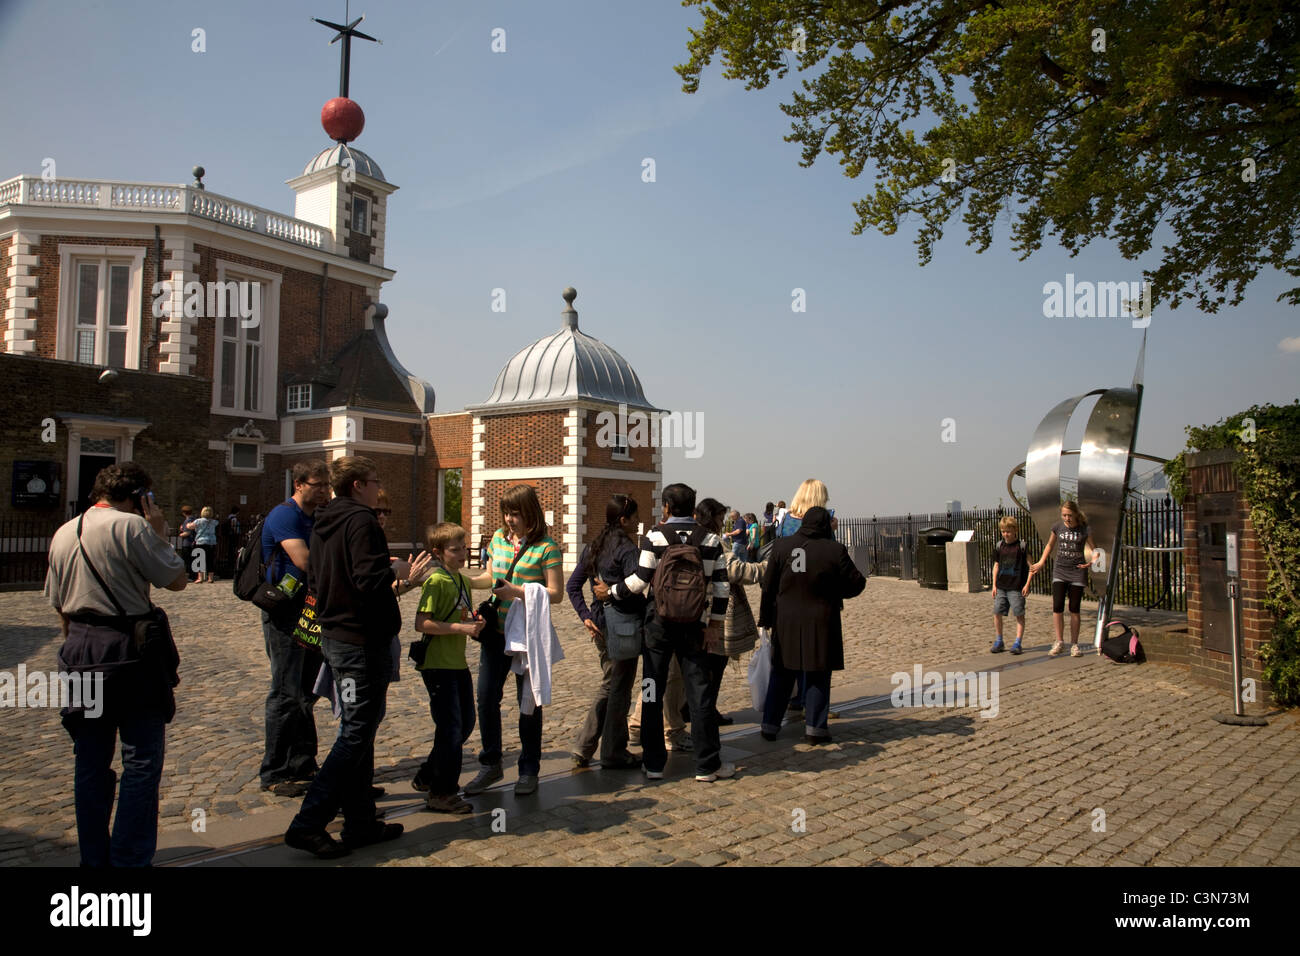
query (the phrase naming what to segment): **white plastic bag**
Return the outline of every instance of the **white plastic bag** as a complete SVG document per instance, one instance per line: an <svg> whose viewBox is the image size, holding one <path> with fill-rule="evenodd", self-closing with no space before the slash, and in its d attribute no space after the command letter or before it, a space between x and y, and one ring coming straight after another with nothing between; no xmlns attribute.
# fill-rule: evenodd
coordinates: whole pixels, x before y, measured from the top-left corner
<svg viewBox="0 0 1300 956"><path fill-rule="evenodd" d="M748 665L748 682L750 686L753 706L761 715L764 705L771 672L771 643L768 628L759 628L759 642Z"/></svg>

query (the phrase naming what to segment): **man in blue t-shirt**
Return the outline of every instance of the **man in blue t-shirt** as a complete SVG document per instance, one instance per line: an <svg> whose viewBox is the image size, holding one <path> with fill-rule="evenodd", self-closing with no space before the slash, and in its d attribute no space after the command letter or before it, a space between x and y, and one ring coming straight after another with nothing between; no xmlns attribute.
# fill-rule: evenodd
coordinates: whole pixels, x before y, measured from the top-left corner
<svg viewBox="0 0 1300 956"><path fill-rule="evenodd" d="M733 530L724 536L728 538L733 553L742 560L746 560L748 547L748 524L740 513L733 509L731 513L731 517L733 524Z"/></svg>
<svg viewBox="0 0 1300 956"><path fill-rule="evenodd" d="M302 796L317 768L317 737L312 710L317 697L311 691L319 664L319 654L309 652L291 637L296 620L273 619L267 611L261 611L262 627L271 668L271 685L265 705L266 748L260 771L262 789L287 797ZM290 578L284 589L300 596L304 593L314 512L330 500L328 464L321 460L295 463L292 473L294 496L272 509L264 521L261 544L268 582L278 585Z"/></svg>

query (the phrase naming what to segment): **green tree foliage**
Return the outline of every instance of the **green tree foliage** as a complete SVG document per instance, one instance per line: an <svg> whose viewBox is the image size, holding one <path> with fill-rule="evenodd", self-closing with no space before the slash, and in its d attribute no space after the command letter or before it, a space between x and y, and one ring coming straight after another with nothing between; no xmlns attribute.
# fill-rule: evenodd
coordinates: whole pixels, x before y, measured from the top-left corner
<svg viewBox="0 0 1300 956"><path fill-rule="evenodd" d="M442 520L461 524L462 516L462 471L458 469L449 469L444 474L443 492L444 496L444 504Z"/></svg>
<svg viewBox="0 0 1300 956"><path fill-rule="evenodd" d="M1188 427L1188 450L1236 449L1240 456L1235 465L1243 493L1250 506L1250 519L1268 562L1267 588L1264 604L1277 618L1270 643L1261 650L1264 676L1273 687L1275 700L1284 705L1300 706L1300 483L1300 400L1284 406L1258 405L1209 426ZM1186 493L1186 451L1164 466L1173 494L1181 501Z"/></svg>
<svg viewBox="0 0 1300 956"><path fill-rule="evenodd" d="M1300 278L1300 255L1294 255L1300 211L1300 9L1290 0L921 0L683 0L683 6L701 6L704 21L688 43L689 62L676 68L688 93L697 91L703 69L718 56L725 76L757 90L794 69L813 73L781 108L794 120L787 140L802 145L802 165L809 167L822 152L836 157L850 179L871 168L876 190L856 203L855 235L870 227L892 235L901 222L918 219L919 262L926 264L949 219L959 214L979 252L989 249L1000 213L1010 219L1012 247L1025 259L1053 235L1073 255L1094 239L1112 240L1128 260L1149 252L1157 226L1167 224L1175 238L1152 273L1153 298L1172 306L1191 298L1206 312L1243 301L1246 286L1266 264ZM1300 305L1300 285L1279 298Z"/></svg>

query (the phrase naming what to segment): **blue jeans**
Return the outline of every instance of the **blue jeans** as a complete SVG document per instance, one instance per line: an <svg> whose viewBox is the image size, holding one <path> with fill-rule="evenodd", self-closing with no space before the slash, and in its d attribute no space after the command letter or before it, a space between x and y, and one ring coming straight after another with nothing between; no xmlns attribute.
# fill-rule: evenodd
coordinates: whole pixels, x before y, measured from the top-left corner
<svg viewBox="0 0 1300 956"><path fill-rule="evenodd" d="M354 645L326 638L322 641L325 656L339 688L342 713L339 732L326 759L313 780L299 812L290 825L289 831L320 832L342 811L345 831L363 832L375 826L376 808L371 789L373 782L375 736L384 713L392 662L389 642L385 640L364 645Z"/></svg>
<svg viewBox="0 0 1300 956"><path fill-rule="evenodd" d="M644 767L651 771L663 771L667 758L663 735L663 694L673 653L679 658L691 718L697 773L711 773L721 765L719 729L715 719L716 700L708 654L703 649L703 625L696 623L683 624L660 621L652 612L646 623L643 656L643 677L654 682L642 690L641 735Z"/></svg>
<svg viewBox="0 0 1300 956"><path fill-rule="evenodd" d="M762 731L771 734L779 733L795 680L802 680L805 687L805 734L815 737L828 737L829 696L832 671L795 671L773 664L763 708Z"/></svg>
<svg viewBox="0 0 1300 956"><path fill-rule="evenodd" d="M504 637L498 636L481 641L480 662L477 685L479 726L482 744L479 761L482 766L501 766L503 755L502 726L500 708L505 682L514 658L504 653ZM535 776L539 774L543 721L543 708L537 707L529 716L520 711L519 726L521 753L518 762L518 774ZM524 677L516 674L516 701L522 701Z"/></svg>
<svg viewBox="0 0 1300 956"><path fill-rule="evenodd" d="M463 747L475 727L475 712L471 676L467 669L430 669L421 672L430 700L430 710L435 726L434 744L431 751L416 776L429 784L429 792L435 795L451 795L458 792L463 758Z"/></svg>
<svg viewBox="0 0 1300 956"><path fill-rule="evenodd" d="M151 865L156 848L160 782L165 754L165 715L155 709L80 720L75 735L75 809L81 865L95 867L142 867ZM119 790L117 777L111 767L119 733L121 738L123 768ZM109 825L115 794L119 799L110 839Z"/></svg>
<svg viewBox="0 0 1300 956"><path fill-rule="evenodd" d="M272 622L268 613L261 611L266 650L271 666L271 686L265 703L265 751L259 776L264 788L280 782L306 778L316 771L318 744L312 708L319 697L311 691L319 668L319 658L294 640L291 634L281 630Z"/></svg>

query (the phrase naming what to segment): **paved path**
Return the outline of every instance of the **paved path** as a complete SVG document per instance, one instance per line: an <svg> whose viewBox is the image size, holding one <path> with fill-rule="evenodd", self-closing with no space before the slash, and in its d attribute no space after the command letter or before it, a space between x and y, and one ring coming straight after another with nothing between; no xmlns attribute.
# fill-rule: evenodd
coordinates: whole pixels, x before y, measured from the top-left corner
<svg viewBox="0 0 1300 956"><path fill-rule="evenodd" d="M407 783L432 740L426 694L410 669L390 692L389 713L377 744L377 779L391 791L382 803L409 831L399 842L353 854L345 863L411 865L565 863L918 863L1300 864L1300 721L1295 713L1277 715L1262 729L1226 727L1211 720L1228 702L1173 667L1112 665L1095 657L1049 659L1050 600L1031 594L1025 656L989 655L991 596L938 592L890 579L875 579L845 610L847 669L834 677L833 698L843 710L832 747L807 747L798 727L787 727L775 744L757 737L742 667L728 668L720 707L739 721L724 743L742 772L733 780L698 785L689 756L672 758L663 782L648 783L637 773L595 770L569 775L567 755L598 675L595 654L567 603L559 607L558 628L568 658L555 668L555 701L545 714L543 782L539 795L515 801L508 784L474 800L479 814L454 820L426 813ZM157 597L170 614L184 664L163 782L160 862L322 865L275 843L299 803L260 792L257 779L268 668L253 606L236 601L224 582ZM70 742L53 710L0 710L0 864L75 862ZM988 719L972 708L895 708L879 698L891 691L890 674L926 670L999 670L998 716ZM37 593L0 593L0 670L53 669L59 641L53 615ZM316 710L323 743L330 739L333 723L324 704ZM466 748L466 774L473 772L478 733ZM512 702L504 715L508 749L514 724ZM193 833L194 810L202 809L207 829ZM414 595L403 599L404 618L413 618Z"/></svg>

